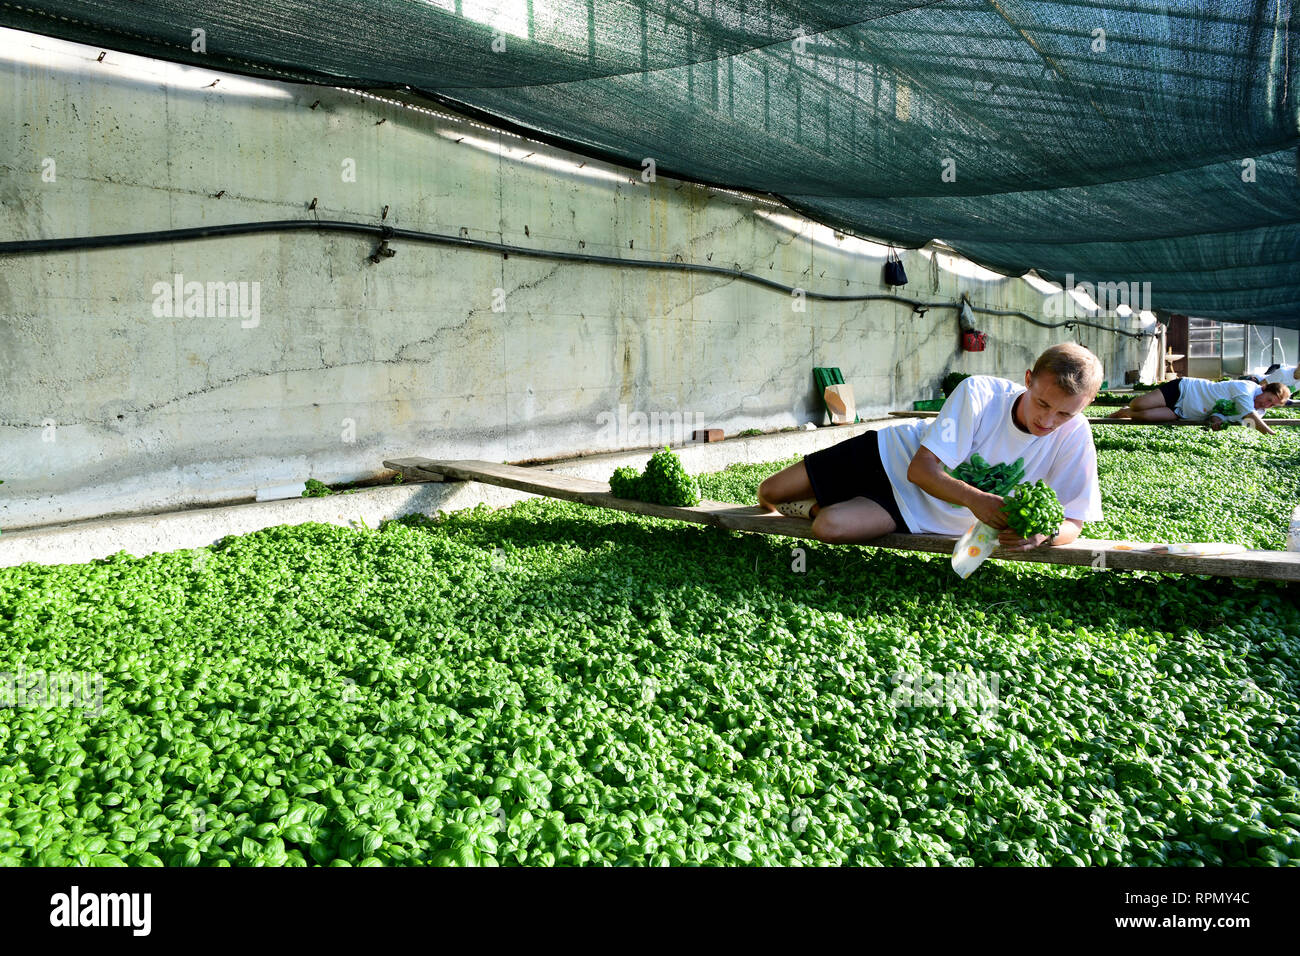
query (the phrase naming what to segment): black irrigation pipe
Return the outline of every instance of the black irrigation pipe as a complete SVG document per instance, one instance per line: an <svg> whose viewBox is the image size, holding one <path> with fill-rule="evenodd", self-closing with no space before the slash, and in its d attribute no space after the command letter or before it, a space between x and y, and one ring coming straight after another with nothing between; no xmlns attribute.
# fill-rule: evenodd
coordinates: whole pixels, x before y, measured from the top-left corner
<svg viewBox="0 0 1300 956"><path fill-rule="evenodd" d="M21 255L93 249L116 248L250 234L292 231L339 231L374 236L383 240L402 239L490 251L508 255L611 265L622 268L670 269L719 275L750 282L791 294L799 291L807 298L826 301L890 301L910 305L916 310L935 308L960 309L961 302L923 301L892 294L839 295L800 289L738 269L680 261L642 260L592 254L535 249L471 238L396 228L384 225L325 220L273 220L109 235L0 242L0 255ZM993 315L1016 316L1042 328L1086 326L1141 340L1152 333L1134 333L1076 318L1056 323L1047 323L1019 310L999 310L970 305L973 312Z"/></svg>

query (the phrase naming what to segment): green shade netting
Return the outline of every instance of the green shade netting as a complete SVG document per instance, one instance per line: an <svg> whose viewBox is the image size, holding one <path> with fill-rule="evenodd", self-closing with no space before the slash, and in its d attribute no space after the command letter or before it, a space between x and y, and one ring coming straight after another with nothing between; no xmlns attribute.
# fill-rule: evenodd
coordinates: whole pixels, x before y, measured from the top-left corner
<svg viewBox="0 0 1300 956"><path fill-rule="evenodd" d="M1300 45L1300 14L1290 0L1243 2L1027 2L1023 0L827 3L662 2L655 0L407 0L205 3L47 2L40 9L0 0L0 25L248 75L369 88L406 88L636 169L650 156L663 174L775 194L815 219L851 233L916 246L938 237L980 264L1015 275L1032 268L1057 281L1151 282L1153 307L1211 318L1300 327ZM191 29L205 29L207 53L191 51Z"/></svg>

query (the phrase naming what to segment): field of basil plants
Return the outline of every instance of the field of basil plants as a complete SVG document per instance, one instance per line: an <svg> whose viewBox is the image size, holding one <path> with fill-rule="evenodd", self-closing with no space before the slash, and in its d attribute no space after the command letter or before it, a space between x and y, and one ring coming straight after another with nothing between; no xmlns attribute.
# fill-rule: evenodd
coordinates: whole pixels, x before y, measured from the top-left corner
<svg viewBox="0 0 1300 956"><path fill-rule="evenodd" d="M942 557L726 532L535 498L511 508L396 520L372 532L311 523L228 538L210 548L61 566L0 569L0 663L10 695L0 713L0 864L99 865L1283 865L1300 861L1300 616L1292 590L1270 583L991 562L962 582ZM1120 428L1097 433L1107 520L1085 534L1146 540L1223 540L1281 549L1300 474L1300 434ZM749 503L776 462L699 477L705 497ZM97 697L71 705L52 693L64 674L97 674Z"/></svg>

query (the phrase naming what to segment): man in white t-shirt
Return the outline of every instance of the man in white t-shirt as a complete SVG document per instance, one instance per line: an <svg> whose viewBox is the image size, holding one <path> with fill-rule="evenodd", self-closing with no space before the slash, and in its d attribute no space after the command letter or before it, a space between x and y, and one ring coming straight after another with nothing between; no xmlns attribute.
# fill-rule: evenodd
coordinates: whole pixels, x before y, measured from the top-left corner
<svg viewBox="0 0 1300 956"><path fill-rule="evenodd" d="M1161 384L1158 388L1145 393L1109 416L1113 419L1128 419L1140 422L1169 423L1180 421L1203 422L1215 432L1230 423L1249 423L1264 435L1276 434L1263 420L1263 414L1267 409L1283 405L1290 397L1290 391L1284 384L1272 383L1261 386L1251 381L1235 380L1216 382L1194 378L1179 378ZM1218 407L1220 402L1232 409Z"/></svg>
<svg viewBox="0 0 1300 956"><path fill-rule="evenodd" d="M1066 544L1076 539L1084 522L1102 519L1094 446L1089 423L1081 413L1093 401L1102 380L1102 363L1081 345L1063 344L1047 349L1025 375L1025 386L990 376L973 375L960 383L933 421L913 421L862 434L811 455L765 480L759 488L759 504L771 511L813 518L813 532L820 540L839 543L862 542L893 532L962 535L976 519L999 530L1002 547L1024 551L1047 544ZM1008 527L1001 496L978 489L948 473L977 454L992 466L1023 459L1024 482L1043 480L1057 493L1066 518L1055 534L1023 539Z"/></svg>

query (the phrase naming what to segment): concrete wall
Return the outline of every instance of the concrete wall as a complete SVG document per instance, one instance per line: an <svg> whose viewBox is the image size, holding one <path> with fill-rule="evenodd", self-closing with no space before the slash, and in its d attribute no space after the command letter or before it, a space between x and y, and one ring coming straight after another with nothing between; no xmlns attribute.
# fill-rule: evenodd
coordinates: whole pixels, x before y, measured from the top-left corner
<svg viewBox="0 0 1300 956"><path fill-rule="evenodd" d="M810 376L813 365L838 365L855 388L864 419L932 395L949 369L1020 376L1041 348L1070 336L1009 317L981 317L991 345L982 355L961 353L952 309L916 315L905 304L808 302L798 313L791 295L727 277L557 262L396 241L397 256L373 266L369 238L302 232L82 252L4 257L0 275L0 527L11 528L252 498L256 488L314 477L327 482L357 480L380 472L382 458L415 455L520 461L642 445L673 436L623 432L619 413L673 413L726 431L794 425L820 418ZM838 293L879 293L883 248L833 234L763 200L612 168L450 117L336 90L239 80L134 58L2 31L0 101L9 114L0 125L0 236L5 240L104 234L250 221L313 218L377 222L384 206L394 226L573 252L739 266L793 286ZM985 275L944 257L933 285L928 251L906 253L910 296L950 302L965 289L977 304L1045 314L1048 297L1025 281ZM160 315L157 287L178 275L186 282L246 283L259 294L257 315ZM1147 345L1105 331L1081 330L1078 338L1101 356L1113 383L1129 368L1156 369ZM1138 321L1102 319L1132 330Z"/></svg>

